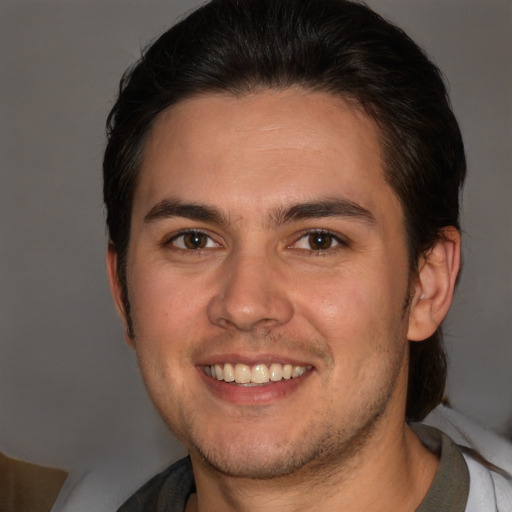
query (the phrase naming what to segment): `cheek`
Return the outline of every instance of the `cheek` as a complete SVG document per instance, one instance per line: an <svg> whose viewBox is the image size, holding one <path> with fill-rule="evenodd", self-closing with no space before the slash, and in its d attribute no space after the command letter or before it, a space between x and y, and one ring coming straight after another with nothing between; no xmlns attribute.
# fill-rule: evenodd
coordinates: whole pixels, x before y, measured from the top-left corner
<svg viewBox="0 0 512 512"><path fill-rule="evenodd" d="M128 291L136 339L138 343L149 344L155 349L161 344L162 350L171 345L174 349L202 329L205 316L208 294L205 289L199 289L193 279L178 276L169 272L156 271L152 273L147 267L144 272L132 275Z"/></svg>
<svg viewBox="0 0 512 512"><path fill-rule="evenodd" d="M403 343L402 328L402 308L407 286L383 277L384 273L376 272L372 274L365 272L338 273L336 277L325 281L322 285L308 286L305 282L297 294L300 298L298 312L314 330L318 332L328 344L337 365L345 369L349 366L355 371L364 360L365 366L370 360L380 357L381 352L397 351Z"/></svg>
<svg viewBox="0 0 512 512"><path fill-rule="evenodd" d="M385 292L369 276L365 277L360 274L344 272L340 272L321 282L303 283L297 294L300 299L302 314L330 338L337 335L343 335L353 330L360 330L365 328L372 329L372 325L381 322L385 313L383 309L384 303L381 299Z"/></svg>
<svg viewBox="0 0 512 512"><path fill-rule="evenodd" d="M133 273L130 280L129 293L135 340L134 344L141 373L150 396L160 411L174 410L177 406L176 397L186 394L186 384L193 375L195 368L189 364L189 355L191 347L202 333L201 316L199 312L203 310L203 300L204 294L191 292L193 289L181 280L159 272L153 272L147 267L139 274ZM177 392L169 393L170 388Z"/></svg>

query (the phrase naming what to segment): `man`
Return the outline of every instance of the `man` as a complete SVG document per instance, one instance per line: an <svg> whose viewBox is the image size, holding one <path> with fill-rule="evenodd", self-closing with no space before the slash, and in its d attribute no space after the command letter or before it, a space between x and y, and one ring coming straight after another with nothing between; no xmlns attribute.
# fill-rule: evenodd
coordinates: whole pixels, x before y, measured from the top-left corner
<svg viewBox="0 0 512 512"><path fill-rule="evenodd" d="M104 190L109 233L108 268L114 299L125 324L127 341L135 348L148 393L165 421L191 454L151 480L121 507L120 511L336 510L453 511L475 510L483 496L469 485L485 473L488 488L499 489L498 498L484 493L488 509L507 506L508 475L476 456L466 455L442 432L412 422L421 421L443 398L446 366L439 327L449 308L460 265L459 194L465 175L464 148L439 71L406 35L362 5L340 0L215 0L196 11L157 40L122 81L119 97L109 117L109 139L104 162Z"/></svg>

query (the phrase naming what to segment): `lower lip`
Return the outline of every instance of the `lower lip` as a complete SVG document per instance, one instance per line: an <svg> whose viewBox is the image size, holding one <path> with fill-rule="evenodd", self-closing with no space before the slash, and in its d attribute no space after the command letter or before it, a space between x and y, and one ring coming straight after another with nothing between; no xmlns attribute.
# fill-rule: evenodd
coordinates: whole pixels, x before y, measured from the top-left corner
<svg viewBox="0 0 512 512"><path fill-rule="evenodd" d="M237 385L233 383L217 380L207 375L201 366L198 370L201 377L208 387L211 392L220 399L239 405L265 405L277 400L284 398L294 392L310 377L314 370L307 371L302 376L276 382L271 381L267 384L261 385Z"/></svg>

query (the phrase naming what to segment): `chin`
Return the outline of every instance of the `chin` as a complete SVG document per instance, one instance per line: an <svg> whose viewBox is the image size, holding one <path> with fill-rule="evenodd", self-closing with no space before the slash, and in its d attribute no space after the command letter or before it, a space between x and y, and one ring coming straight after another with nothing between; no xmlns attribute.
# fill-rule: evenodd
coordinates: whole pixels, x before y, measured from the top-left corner
<svg viewBox="0 0 512 512"><path fill-rule="evenodd" d="M298 447L293 445L286 447L257 446L253 445L240 449L235 448L225 451L211 450L207 451L197 447L192 447L190 451L191 455L196 453L200 460L210 468L224 475L232 477L265 480L288 476L308 466L318 455L317 451L304 446Z"/></svg>
<svg viewBox="0 0 512 512"><path fill-rule="evenodd" d="M250 430L238 433L229 431L226 437L213 439L204 436L194 439L194 435L184 440L189 449L193 462L197 462L218 473L231 477L263 480L310 474L316 478L324 479L324 473L329 474L332 470L333 465L339 466L348 465L354 457L367 442L378 423L380 411L359 424L359 428L345 428L326 423L320 428L318 424L308 426L301 432L296 432L293 437L276 431L274 436L263 426L259 433Z"/></svg>

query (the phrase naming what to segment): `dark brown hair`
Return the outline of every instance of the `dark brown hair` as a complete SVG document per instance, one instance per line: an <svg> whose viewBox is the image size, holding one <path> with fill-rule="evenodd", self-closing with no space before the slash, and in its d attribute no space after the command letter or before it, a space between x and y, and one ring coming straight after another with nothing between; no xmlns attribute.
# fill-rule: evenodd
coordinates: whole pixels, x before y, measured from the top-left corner
<svg viewBox="0 0 512 512"><path fill-rule="evenodd" d="M108 142L104 159L104 199L107 211L107 222L111 243L117 252L119 279L124 288L127 313L129 318L129 303L126 291L126 254L129 242L131 209L146 136L156 117L168 107L186 98L203 93L222 91L243 94L262 87L277 88L300 86L309 90L327 92L357 101L379 125L385 157L385 176L399 198L405 214L411 273L415 271L419 256L433 246L446 226L459 227L459 194L465 175L465 155L459 128L451 109L442 77L438 69L406 34L362 4L343 0L214 0L195 11L156 40L145 52L140 61L122 77L118 98L107 120ZM421 420L443 397L446 375L446 359L440 330L427 340L410 344L409 386L407 400L407 417L412 420Z"/></svg>

